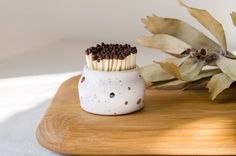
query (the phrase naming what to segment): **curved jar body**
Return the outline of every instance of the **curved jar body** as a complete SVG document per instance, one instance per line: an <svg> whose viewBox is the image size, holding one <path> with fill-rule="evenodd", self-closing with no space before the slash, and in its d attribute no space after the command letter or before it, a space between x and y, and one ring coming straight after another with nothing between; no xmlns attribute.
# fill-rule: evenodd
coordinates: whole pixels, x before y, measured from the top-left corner
<svg viewBox="0 0 236 156"><path fill-rule="evenodd" d="M80 79L78 87L79 89L80 105L82 109L88 112L96 114L107 115L118 115L130 113L142 109L144 105L143 100L144 102L145 84L143 79L139 73L138 68L122 71L110 71L110 72L90 70L85 65L83 72L83 74Z"/></svg>

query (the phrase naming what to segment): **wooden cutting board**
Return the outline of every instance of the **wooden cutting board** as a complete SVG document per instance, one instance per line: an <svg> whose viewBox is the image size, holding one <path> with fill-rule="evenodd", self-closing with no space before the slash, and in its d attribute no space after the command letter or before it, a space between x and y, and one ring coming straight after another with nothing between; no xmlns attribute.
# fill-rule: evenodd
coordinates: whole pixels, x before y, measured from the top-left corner
<svg viewBox="0 0 236 156"><path fill-rule="evenodd" d="M46 148L56 152L75 155L166 155L231 155L236 154L236 88L227 90L213 103L210 99L207 90L193 90L189 91L173 90L147 90L145 100L145 108L137 113L120 116L102 116L90 114L82 111L79 105L79 101L77 87L79 76L76 76L63 83L56 94L51 104L38 127L36 135L39 143Z"/></svg>

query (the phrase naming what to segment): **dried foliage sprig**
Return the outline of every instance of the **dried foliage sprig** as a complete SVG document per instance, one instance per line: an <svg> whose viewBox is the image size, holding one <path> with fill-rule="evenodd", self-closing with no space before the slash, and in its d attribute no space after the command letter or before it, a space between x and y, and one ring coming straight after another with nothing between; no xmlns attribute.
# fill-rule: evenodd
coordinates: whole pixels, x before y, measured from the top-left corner
<svg viewBox="0 0 236 156"><path fill-rule="evenodd" d="M147 17L141 20L145 24L145 28L153 34L152 36L142 36L137 39L139 43L144 46L158 49L173 56L173 58L169 58L160 62L156 62L155 60L153 64L141 68L141 72L148 86L155 88L183 87L183 89L204 84L209 90L212 101L224 90L230 86L236 79L236 56L227 49L227 45L225 33L222 24L215 19L208 11L187 6L180 0L178 0L181 6L185 7L193 18L194 18L212 34L217 39L217 43L189 24L183 21L177 19L160 17L155 15ZM231 16L234 26L236 26L236 13L232 11ZM213 69L202 69L206 66L213 66Z"/></svg>

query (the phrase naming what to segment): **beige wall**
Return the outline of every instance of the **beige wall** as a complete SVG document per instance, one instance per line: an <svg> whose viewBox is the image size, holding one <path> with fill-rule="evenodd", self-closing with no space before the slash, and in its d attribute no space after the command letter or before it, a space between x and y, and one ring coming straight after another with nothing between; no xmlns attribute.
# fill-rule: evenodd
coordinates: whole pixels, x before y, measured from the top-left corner
<svg viewBox="0 0 236 156"><path fill-rule="evenodd" d="M135 42L135 38L142 34L148 34L148 32L144 30L142 23L140 22L140 18L154 13L163 16L180 18L196 26L205 32L204 28L200 25L188 15L186 9L182 8L175 0L0 0L0 59L10 57L30 50L59 40L77 40L85 42L88 41L100 42L98 41L117 42ZM218 20L222 22L225 27L229 45L229 48L236 49L236 45L234 39L236 36L236 28L233 27L229 14L231 11L236 10L236 0L190 0L185 2L197 7L209 9L209 10Z"/></svg>

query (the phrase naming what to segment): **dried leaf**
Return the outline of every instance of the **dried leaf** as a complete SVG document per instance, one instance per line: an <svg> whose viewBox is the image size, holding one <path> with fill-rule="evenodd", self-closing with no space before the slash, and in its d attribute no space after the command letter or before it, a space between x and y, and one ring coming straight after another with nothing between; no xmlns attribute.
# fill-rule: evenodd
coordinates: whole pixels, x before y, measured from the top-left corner
<svg viewBox="0 0 236 156"><path fill-rule="evenodd" d="M201 71L201 73L191 82L187 83L185 87L182 89L184 90L194 87L201 85L205 83L207 82L205 81L208 81L211 76L212 78L212 76L221 72L219 69L210 69L206 70Z"/></svg>
<svg viewBox="0 0 236 156"><path fill-rule="evenodd" d="M211 95L211 99L214 100L217 96L219 94L224 90L230 87L230 85L234 82L230 77L223 73L219 73L219 74L214 75L210 80L207 85L207 89L208 88Z"/></svg>
<svg viewBox="0 0 236 156"><path fill-rule="evenodd" d="M190 58L188 59L180 66L180 70L182 75L182 79L186 81L190 81L195 79L198 76L202 69L205 64L205 61L203 60L195 60L194 58Z"/></svg>
<svg viewBox="0 0 236 156"><path fill-rule="evenodd" d="M166 70L172 75L177 78L184 81L191 81L195 79L198 76L202 69L205 64L205 61L203 60L197 60L193 58L188 58L182 63L180 67L175 63L170 62L166 61L164 62L160 62L161 67Z"/></svg>
<svg viewBox="0 0 236 156"><path fill-rule="evenodd" d="M192 17L193 17L201 24L214 36L215 36L218 41L221 45L226 52L227 50L227 46L226 39L224 31L222 24L217 21L210 13L205 10L194 8L190 7L186 5L180 0L178 0L181 5L187 8Z"/></svg>
<svg viewBox="0 0 236 156"><path fill-rule="evenodd" d="M236 12L233 12L230 14L233 22L234 26L236 26Z"/></svg>
<svg viewBox="0 0 236 156"><path fill-rule="evenodd" d="M160 81L167 80L175 78L166 71L161 68L159 64L149 64L151 65L144 66L140 68L140 72L142 76L149 87L152 83L152 82L156 81Z"/></svg>
<svg viewBox="0 0 236 156"><path fill-rule="evenodd" d="M216 64L223 72L224 73L229 76L232 80L236 81L236 60L235 60L228 58L225 57L221 55L218 56L220 57L216 60Z"/></svg>
<svg viewBox="0 0 236 156"><path fill-rule="evenodd" d="M147 47L154 48L158 49L172 55L178 57L182 57L181 54L182 52L188 48L190 48L192 47L183 41L175 37L165 34L158 34L148 37L143 36L138 38L138 43L142 45Z"/></svg>
<svg viewBox="0 0 236 156"><path fill-rule="evenodd" d="M209 77L205 78L203 78L195 81L184 84L183 88L182 89L182 90L197 89L204 88L209 80L211 78Z"/></svg>
<svg viewBox="0 0 236 156"><path fill-rule="evenodd" d="M181 89L184 85L184 84L188 82L184 81L178 79L174 79L165 83L161 83L157 82L153 83L153 84L151 88L154 89Z"/></svg>
<svg viewBox="0 0 236 156"><path fill-rule="evenodd" d="M180 63L183 59L184 58L179 58L169 57L171 58L167 58L161 61L152 61L155 63L160 64L160 62L167 62L176 64L176 65Z"/></svg>
<svg viewBox="0 0 236 156"><path fill-rule="evenodd" d="M152 88L158 88L158 87L169 83L175 81L179 80L175 78L169 80L157 81L151 83L153 84L149 87Z"/></svg>
<svg viewBox="0 0 236 156"><path fill-rule="evenodd" d="M226 57L232 59L236 59L236 55L233 53L229 51L227 51L227 53Z"/></svg>
<svg viewBox="0 0 236 156"><path fill-rule="evenodd" d="M160 62L160 65L163 69L167 70L170 74L179 79L181 79L181 75L178 67L176 64L169 62Z"/></svg>
<svg viewBox="0 0 236 156"><path fill-rule="evenodd" d="M164 18L160 17L153 15L155 16L147 16L147 18L142 19L142 21L145 25L145 28L149 30L151 33L156 34L167 34L176 37L190 45L194 48L197 49L201 49L202 47L216 50L220 50L221 48L220 46L201 32L192 26L180 20L171 18Z"/></svg>
<svg viewBox="0 0 236 156"><path fill-rule="evenodd" d="M220 72L220 70L218 69L212 69L208 70L205 70L201 71L201 72L193 81L189 82L183 81L184 80L174 79L165 83L158 84L160 83L156 82L155 84L157 89L158 88L163 88L170 87L168 88L175 87L173 88L186 85L190 85L188 86L186 86L185 89L187 89L187 87L191 87L191 84L199 80L211 77L211 76Z"/></svg>
<svg viewBox="0 0 236 156"><path fill-rule="evenodd" d="M209 70L205 70L201 71L201 72L194 80L194 81L199 80L203 78L211 77L213 75L217 74L221 72L219 69L207 69Z"/></svg>

